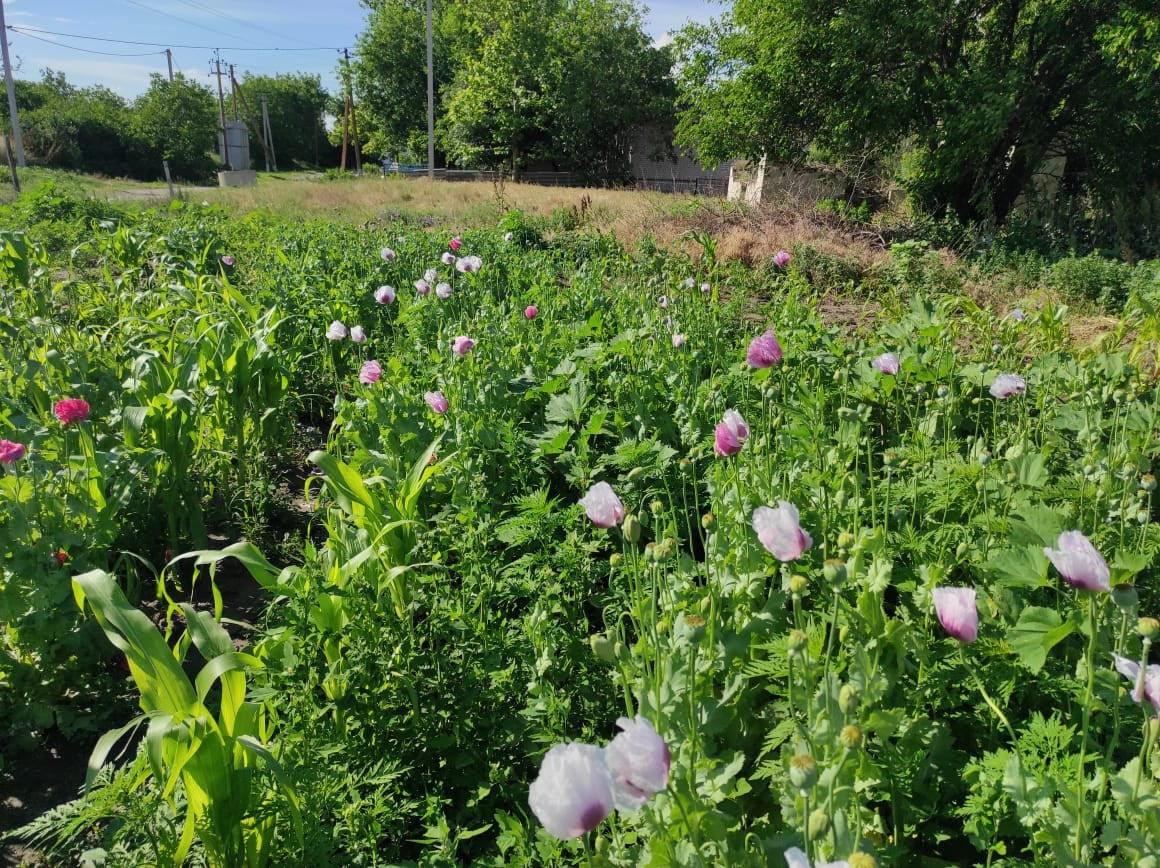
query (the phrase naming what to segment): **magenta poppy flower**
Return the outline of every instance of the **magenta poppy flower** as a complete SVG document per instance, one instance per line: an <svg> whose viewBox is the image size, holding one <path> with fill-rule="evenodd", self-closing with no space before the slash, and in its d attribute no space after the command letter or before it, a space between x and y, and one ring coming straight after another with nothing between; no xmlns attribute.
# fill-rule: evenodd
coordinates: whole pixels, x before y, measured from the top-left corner
<svg viewBox="0 0 1160 868"><path fill-rule="evenodd" d="M221 256L220 260L223 265L227 267L231 267L235 265L235 258L232 256L227 254L222 256Z"/></svg>
<svg viewBox="0 0 1160 868"><path fill-rule="evenodd" d="M872 362L872 368L876 371L885 375L896 376L900 370L900 362L897 356L891 352L886 352L876 357Z"/></svg>
<svg viewBox="0 0 1160 868"><path fill-rule="evenodd" d="M419 279L414 282L415 289L419 295L424 296L430 292L431 288L430 283L425 279Z"/></svg>
<svg viewBox="0 0 1160 868"><path fill-rule="evenodd" d="M990 387L990 394L997 399L1003 400L1016 395L1021 395L1026 392L1027 384L1023 378L1015 374L1000 374L995 378Z"/></svg>
<svg viewBox="0 0 1160 868"><path fill-rule="evenodd" d="M359 377L360 382L367 385L371 385L376 383L381 379L383 371L381 365L375 360L367 360L361 367Z"/></svg>
<svg viewBox="0 0 1160 868"><path fill-rule="evenodd" d="M619 524L624 519L625 511L623 504L607 482L598 482L590 488L588 492L578 503L584 508L589 519L600 528L610 528Z"/></svg>
<svg viewBox="0 0 1160 868"><path fill-rule="evenodd" d="M530 786L528 801L532 811L547 831L557 838L566 840L578 837L594 829L611 814L615 804L612 782L603 751L595 745L574 742L554 745L545 755L537 778Z"/></svg>
<svg viewBox="0 0 1160 868"><path fill-rule="evenodd" d="M1133 684L1131 695L1135 703L1140 703L1146 698L1160 717L1160 665L1153 664L1148 665L1141 679L1141 667L1138 662L1113 654L1115 669L1122 675L1130 680Z"/></svg>
<svg viewBox="0 0 1160 868"><path fill-rule="evenodd" d="M361 326L362 325L356 325L350 328L349 336L352 342L359 343L364 343L367 339L365 332Z"/></svg>
<svg viewBox="0 0 1160 868"><path fill-rule="evenodd" d="M0 463L9 464L13 464L25 456L27 450L23 444L4 439L0 439Z"/></svg>
<svg viewBox="0 0 1160 868"><path fill-rule="evenodd" d="M538 308L534 305L530 305L525 308L524 314L526 318L530 320L535 319L538 315Z"/></svg>
<svg viewBox="0 0 1160 868"><path fill-rule="evenodd" d="M90 412L90 405L85 400L77 398L67 398L55 403L53 410L54 414L61 423L67 425L79 423L86 421Z"/></svg>
<svg viewBox="0 0 1160 868"><path fill-rule="evenodd" d="M783 268L788 265L791 260L790 254L784 250L779 250L773 257L772 261L777 266Z"/></svg>
<svg viewBox="0 0 1160 868"><path fill-rule="evenodd" d="M750 343L747 350L746 359L750 366L756 368L769 368L781 362L783 354L779 343L771 330L767 330L765 333L753 339Z"/></svg>
<svg viewBox="0 0 1160 868"><path fill-rule="evenodd" d="M380 304L391 304L396 300L397 296L396 292L392 286L384 285L375 290L374 295L375 301Z"/></svg>
<svg viewBox="0 0 1160 868"><path fill-rule="evenodd" d="M427 391L424 396L425 401L433 412L440 415L446 413L449 408L449 403L445 396L439 391Z"/></svg>
<svg viewBox="0 0 1160 868"><path fill-rule="evenodd" d="M385 262L389 262L397 258L395 253L390 247L385 247L380 250L381 257Z"/></svg>
<svg viewBox="0 0 1160 868"><path fill-rule="evenodd" d="M618 810L634 811L640 809L651 795L666 789L670 767L670 752L668 746L647 719L637 715L633 721L623 716L616 721L621 731L604 750L605 760L610 773L615 804Z"/></svg>
<svg viewBox="0 0 1160 868"><path fill-rule="evenodd" d="M441 282L435 286L435 294L440 299L445 300L451 297L453 293L453 288L449 283Z"/></svg>
<svg viewBox="0 0 1160 868"><path fill-rule="evenodd" d="M457 252L460 248L462 244L462 239L458 236L454 236L449 243L449 247L452 253Z"/></svg>
<svg viewBox="0 0 1160 868"><path fill-rule="evenodd" d="M979 625L979 618L976 606L976 590L972 588L958 587L937 587L932 592L932 596L938 618L943 627L950 636L965 643L970 643L976 641Z"/></svg>
<svg viewBox="0 0 1160 868"><path fill-rule="evenodd" d="M714 447L717 454L724 457L732 456L740 452L750 433L749 427L739 412L733 409L729 409L724 414L721 422L716 426Z"/></svg>
<svg viewBox="0 0 1160 868"><path fill-rule="evenodd" d="M469 337L465 336L458 336L452 340L452 349L455 354L461 357L465 356L472 351L475 345L475 341Z"/></svg>
<svg viewBox="0 0 1160 868"><path fill-rule="evenodd" d="M326 332L327 339L334 341L345 339L348 335L348 328L340 321L336 320L331 323Z"/></svg>
<svg viewBox="0 0 1160 868"><path fill-rule="evenodd" d="M686 336L680 333L674 333L671 338L672 346L677 349L684 347L686 342Z"/></svg>
<svg viewBox="0 0 1160 868"><path fill-rule="evenodd" d="M794 561L812 546L812 538L800 525L800 516L795 506L787 501L779 500L777 509L764 506L759 507L753 512L752 525L762 544L774 557L783 562Z"/></svg>
<svg viewBox="0 0 1160 868"><path fill-rule="evenodd" d="M1110 572L1106 561L1082 532L1075 530L1061 533L1057 541L1058 549L1044 548L1044 553L1069 585L1078 589L1092 591L1110 591Z"/></svg>

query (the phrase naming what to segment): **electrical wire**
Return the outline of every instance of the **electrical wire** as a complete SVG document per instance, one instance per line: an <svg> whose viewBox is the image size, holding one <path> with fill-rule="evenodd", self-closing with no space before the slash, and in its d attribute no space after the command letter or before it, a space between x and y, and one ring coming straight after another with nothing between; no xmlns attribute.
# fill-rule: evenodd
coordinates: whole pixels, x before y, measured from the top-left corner
<svg viewBox="0 0 1160 868"><path fill-rule="evenodd" d="M188 25L214 33L236 39L241 38L235 35L182 17L151 6L138 0L125 0L125 2L154 13L168 17Z"/></svg>
<svg viewBox="0 0 1160 868"><path fill-rule="evenodd" d="M87 53L107 56L124 57L138 57L153 56L164 54L164 51L137 52L132 53L114 52L103 51L74 46L48 39L29 33L25 33L14 28L10 28L24 36L34 39L56 46L68 49Z"/></svg>
<svg viewBox="0 0 1160 868"><path fill-rule="evenodd" d="M231 47L207 45L196 45L128 40L52 31L39 28L31 28L24 25L7 25L8 30L30 36L36 33L72 38L120 44L176 48L199 50L219 50L234 52L271 52L324 51L331 52L342 51L342 47L307 47L301 48L279 47Z"/></svg>
<svg viewBox="0 0 1160 868"><path fill-rule="evenodd" d="M260 24L240 18L226 11L217 9L199 0L179 0L177 1L196 10L207 12L220 18L229 19L248 28L261 31L279 38L302 43L302 40L272 30Z"/></svg>

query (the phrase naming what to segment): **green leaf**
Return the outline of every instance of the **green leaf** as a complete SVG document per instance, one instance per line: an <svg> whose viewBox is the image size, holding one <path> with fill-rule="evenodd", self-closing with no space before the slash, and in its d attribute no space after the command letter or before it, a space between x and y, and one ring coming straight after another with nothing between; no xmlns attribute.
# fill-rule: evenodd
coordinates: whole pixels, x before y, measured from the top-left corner
<svg viewBox="0 0 1160 868"><path fill-rule="evenodd" d="M1033 672L1039 672L1045 663L1048 652L1057 644L1076 630L1076 623L1071 620L1064 621L1056 611L1042 607L1032 606L1023 610L1016 625L1010 628L1007 633L1007 640L1014 649L1024 665Z"/></svg>
<svg viewBox="0 0 1160 868"><path fill-rule="evenodd" d="M1006 549L999 551L981 566L984 571L995 575L997 584L1003 587L1019 587L1036 588L1049 586L1048 569L1049 563L1040 546L1025 546L1021 548Z"/></svg>

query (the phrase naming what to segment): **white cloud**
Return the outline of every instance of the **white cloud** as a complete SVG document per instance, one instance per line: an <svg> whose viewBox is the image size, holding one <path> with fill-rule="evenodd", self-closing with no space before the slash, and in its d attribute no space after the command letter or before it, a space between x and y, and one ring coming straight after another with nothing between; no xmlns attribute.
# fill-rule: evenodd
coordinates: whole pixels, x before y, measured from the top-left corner
<svg viewBox="0 0 1160 868"><path fill-rule="evenodd" d="M87 87L98 84L107 87L127 99L131 99L147 90L150 73L166 73L165 61L162 57L159 64L65 57L54 58L38 57L35 61L37 70L23 70L22 78L39 78L39 70L46 67L64 73L70 83L78 87Z"/></svg>

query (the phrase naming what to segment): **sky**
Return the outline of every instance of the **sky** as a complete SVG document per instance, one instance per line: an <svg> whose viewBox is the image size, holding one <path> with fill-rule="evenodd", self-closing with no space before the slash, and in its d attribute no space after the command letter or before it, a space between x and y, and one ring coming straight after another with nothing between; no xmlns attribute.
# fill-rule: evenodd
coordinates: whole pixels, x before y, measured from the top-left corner
<svg viewBox="0 0 1160 868"><path fill-rule="evenodd" d="M331 0L323 5L316 0L2 0L15 78L38 80L44 67L64 73L70 83L81 88L100 83L130 100L147 89L151 73L168 74L164 47L172 48L174 69L211 86L214 82L210 72L215 47L221 49L222 63L234 63L239 79L245 71L255 74L302 72L319 74L326 89L336 89L334 69L343 48L353 49L365 22L366 9L356 0ZM724 10L719 0L653 0L647 4L644 30L658 42L666 42L666 34L690 20L703 23Z"/></svg>

